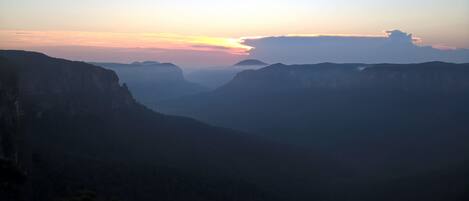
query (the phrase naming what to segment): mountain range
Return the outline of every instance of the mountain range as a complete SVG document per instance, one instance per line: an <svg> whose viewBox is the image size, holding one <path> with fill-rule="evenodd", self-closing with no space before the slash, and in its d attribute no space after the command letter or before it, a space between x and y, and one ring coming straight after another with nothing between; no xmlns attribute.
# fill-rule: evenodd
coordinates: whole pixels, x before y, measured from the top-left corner
<svg viewBox="0 0 469 201"><path fill-rule="evenodd" d="M19 116L19 128L13 129L16 124L11 124L10 138L2 137L2 150L7 150L5 144L18 147L14 154L6 155L26 176L26 182L13 200L52 200L72 196L77 192L92 191L104 200L115 198L127 200L283 200L287 198L294 200L317 199L328 197L327 191L338 177L348 171L337 163L321 155L248 135L238 131L211 126L189 118L164 115L150 110L136 102L127 88L119 83L117 75L112 71L90 64L54 58L39 53L19 51L0 51L2 73L6 69L16 75L2 78L2 102L17 103L20 110L6 111L12 117ZM6 183L16 188L19 184L14 180ZM5 97L9 94L19 94L11 99ZM10 118L2 118L2 123L8 123ZM3 83L17 83L8 86Z"/></svg>
<svg viewBox="0 0 469 201"><path fill-rule="evenodd" d="M287 65L279 64L239 71L231 81L214 90L160 101L150 110L133 97L133 90L118 73L92 64L55 58L35 52L1 50L0 55L0 179L0 199L8 201L25 200L169 200L173 201L194 200L200 201L231 200L255 201L268 200L325 200L338 201L353 200L374 201L427 200L456 201L468 199L468 137L469 65L434 62L415 64L342 64L326 63L310 65ZM135 78L144 77L156 68L154 76L148 76L147 83L166 78L183 80L173 65L154 62L139 62L131 64L105 64L115 69L147 69L132 72ZM154 89L150 85L141 92L154 93Z"/></svg>
<svg viewBox="0 0 469 201"><path fill-rule="evenodd" d="M468 141L469 103L469 64L457 64L438 62L415 64L343 64L325 63L309 65L292 65L276 64L256 70L248 70L238 73L232 81L213 91L181 98L170 102L163 102L158 106L161 112L169 114L187 116L219 126L237 129L254 135L308 149L328 155L347 167L351 168L366 182L387 183L382 185L391 185L392 181L401 179L407 181L411 178L426 178L427 186L436 181L420 175L432 175L435 171L440 175L454 174L449 169L454 166L461 167L469 157ZM425 188L427 196L440 193L444 195L451 194L449 188ZM404 192L382 193L403 198L413 195L411 190ZM460 182L455 194L464 194L465 182ZM459 172L459 178L467 178L467 172Z"/></svg>

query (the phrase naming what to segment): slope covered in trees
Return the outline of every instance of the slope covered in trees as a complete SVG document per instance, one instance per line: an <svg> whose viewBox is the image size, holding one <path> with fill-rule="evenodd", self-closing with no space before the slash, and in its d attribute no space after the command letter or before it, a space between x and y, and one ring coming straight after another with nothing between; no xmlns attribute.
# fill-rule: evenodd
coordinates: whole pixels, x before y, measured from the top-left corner
<svg viewBox="0 0 469 201"><path fill-rule="evenodd" d="M18 76L18 91L21 109L21 131L25 142L20 151L23 152L20 163L25 169L28 176L23 199L47 200L74 195L77 191L90 190L102 197L115 197L124 200L238 200L312 199L328 196L327 190L340 173L344 172L336 163L321 156L247 135L239 132L210 126L188 118L168 116L156 113L135 102L128 89L120 85L115 72L85 63L52 58L39 53L18 51L1 51L0 55L16 65Z"/></svg>
<svg viewBox="0 0 469 201"><path fill-rule="evenodd" d="M160 111L165 113L192 117L215 125L242 130L266 138L325 153L355 171L362 179L352 182L357 189L382 188L380 200L393 199L391 195L401 196L399 200L406 196L417 198L421 195L423 200L433 193L438 194L442 197L459 197L468 187L454 180L458 187L453 189L433 187L429 181L438 182L441 178L432 175L458 175L462 178L467 178L466 173L452 169L469 158L469 124L469 78L469 65L437 62L419 64L339 64L327 63L312 65L291 65L275 64L259 70L249 70L239 73L232 81L212 92L182 98L178 100L160 104ZM420 182L424 186L414 193L409 187ZM396 180L409 182L407 187L398 185ZM365 189L364 195L372 193ZM416 182L410 182L411 178L415 178Z"/></svg>

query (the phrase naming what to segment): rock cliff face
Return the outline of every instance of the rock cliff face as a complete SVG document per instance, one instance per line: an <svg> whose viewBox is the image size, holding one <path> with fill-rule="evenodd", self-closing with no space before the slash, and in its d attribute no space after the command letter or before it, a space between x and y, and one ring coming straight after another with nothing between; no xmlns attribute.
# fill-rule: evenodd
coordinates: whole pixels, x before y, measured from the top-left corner
<svg viewBox="0 0 469 201"><path fill-rule="evenodd" d="M21 199L21 188L25 176L23 170L18 166L19 150L20 139L19 124L19 114L20 116L18 101L17 75L15 66L0 56L0 200L9 201L16 201Z"/></svg>
<svg viewBox="0 0 469 201"><path fill-rule="evenodd" d="M42 186L49 185L40 181L45 173L36 168L37 157L47 155L46 149L51 148L51 152L63 151L66 156L66 150L53 149L52 147L66 147L70 145L65 144L58 146L63 138L57 137L68 132L56 127L47 126L50 130L42 130L43 128L35 126L45 121L58 125L66 123L66 119L72 121L79 117L89 117L106 114L110 114L135 108L136 104L126 87L120 86L117 77L114 72L80 62L74 62L51 58L39 53L19 51L0 51L0 140L2 177L6 183L2 183L0 190L0 198L7 200L27 200L32 199L32 195L43 190ZM47 196L40 193L38 199L40 200ZM55 159L47 162L56 163Z"/></svg>
<svg viewBox="0 0 469 201"><path fill-rule="evenodd" d="M34 110L38 115L48 109L57 108L72 115L75 113L97 113L113 109L126 108L135 103L127 88L119 85L118 78L114 72L97 67L81 62L76 62L58 59L51 59L43 54L30 52L12 51L2 51L0 55L6 57L13 62L18 65L18 85L22 102L25 106L25 110Z"/></svg>
<svg viewBox="0 0 469 201"><path fill-rule="evenodd" d="M12 160L16 160L16 144L15 140L18 136L17 128L19 112L17 103L18 99L17 80L17 75L15 71L14 66L3 58L0 57L0 158Z"/></svg>

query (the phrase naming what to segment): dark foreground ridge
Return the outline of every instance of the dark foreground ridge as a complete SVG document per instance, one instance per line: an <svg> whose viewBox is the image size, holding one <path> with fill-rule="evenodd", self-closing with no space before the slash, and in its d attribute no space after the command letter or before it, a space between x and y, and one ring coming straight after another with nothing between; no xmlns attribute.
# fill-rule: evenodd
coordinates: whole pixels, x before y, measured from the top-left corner
<svg viewBox="0 0 469 201"><path fill-rule="evenodd" d="M19 166L18 170L25 173L27 179L23 185L15 180L7 183L20 192L1 200L53 200L77 196L94 197L99 200L108 200L115 198L122 200L258 200L308 200L328 197L328 189L332 187L332 181L344 172L337 164L318 155L259 139L236 131L214 127L186 118L163 115L152 111L135 102L127 88L120 85L115 72L85 63L52 58L40 53L18 51L0 51L1 69L11 69L16 76L2 77L2 106L10 116L20 115L19 127L16 131L13 124L10 134L16 140L8 140L2 135L2 150L6 144L19 145L14 154L4 155L14 161L14 155L19 155L18 161L12 163ZM18 101L20 109L18 114L7 105ZM17 84L18 88L11 85L3 85L4 81ZM18 94L17 98L9 99L10 94ZM2 123L8 123L10 118L2 118ZM9 80L14 77L15 83Z"/></svg>

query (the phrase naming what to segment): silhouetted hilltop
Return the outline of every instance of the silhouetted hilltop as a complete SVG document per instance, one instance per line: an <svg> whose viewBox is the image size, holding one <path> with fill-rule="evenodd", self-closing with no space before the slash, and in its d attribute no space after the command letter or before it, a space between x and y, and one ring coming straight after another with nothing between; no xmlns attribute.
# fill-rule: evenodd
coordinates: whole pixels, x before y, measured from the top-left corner
<svg viewBox="0 0 469 201"><path fill-rule="evenodd" d="M244 60L239 62L234 65L235 66L265 66L269 64L263 62L259 60L253 59L246 59L248 60Z"/></svg>
<svg viewBox="0 0 469 201"><path fill-rule="evenodd" d="M168 116L153 112L135 102L127 88L119 84L117 75L112 71L85 63L53 58L39 53L19 51L0 51L0 56L6 58L17 66L19 103L22 115L20 125L25 146L21 147L22 156L19 163L28 171L25 199L50 200L71 195L80 190L93 190L101 196L114 197L125 200L253 200L272 200L289 198L302 200L328 197L327 191L335 180L343 171L336 163L319 155L275 143L235 131L210 126L187 118ZM8 64L1 63L1 69L8 69Z"/></svg>

